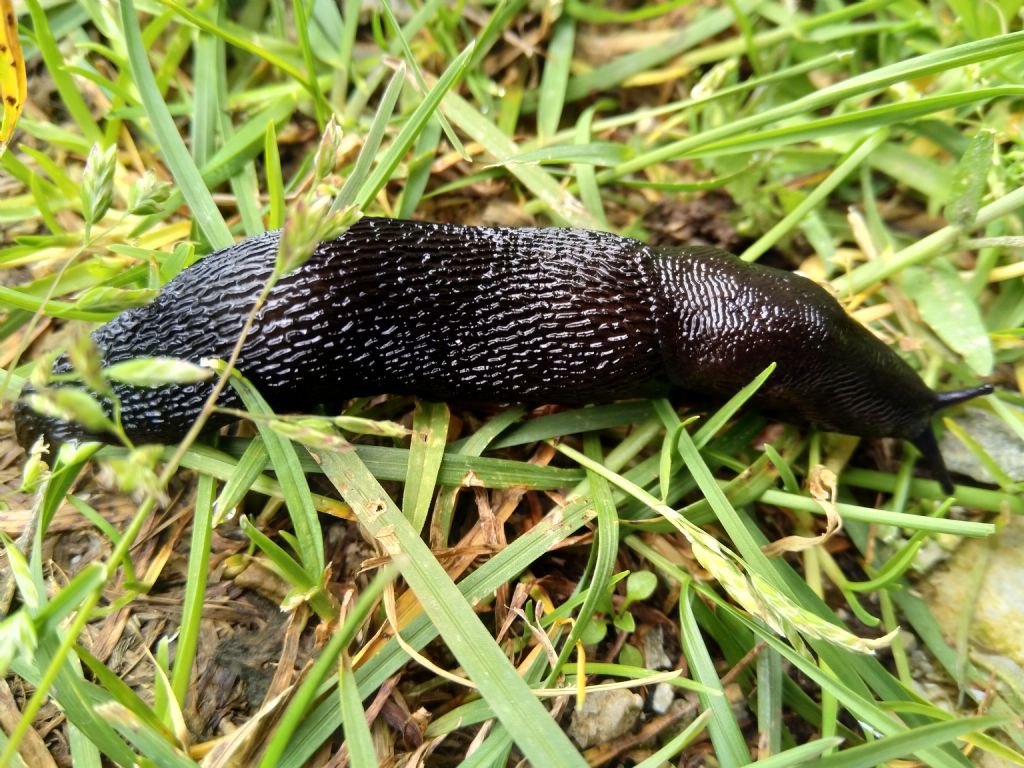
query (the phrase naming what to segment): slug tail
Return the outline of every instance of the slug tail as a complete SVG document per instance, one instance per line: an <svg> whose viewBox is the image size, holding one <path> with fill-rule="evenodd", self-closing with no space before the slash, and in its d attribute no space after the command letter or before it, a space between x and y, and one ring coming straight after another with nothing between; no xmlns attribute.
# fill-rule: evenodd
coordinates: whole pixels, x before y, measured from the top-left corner
<svg viewBox="0 0 1024 768"><path fill-rule="evenodd" d="M930 467L933 474L940 484L944 492L948 495L953 495L954 491L953 483L940 451L933 429L929 426L917 437L910 441L921 453Z"/></svg>
<svg viewBox="0 0 1024 768"><path fill-rule="evenodd" d="M962 390L935 393L935 411L961 403L980 396L991 394L994 390L992 384L985 384L980 386Z"/></svg>

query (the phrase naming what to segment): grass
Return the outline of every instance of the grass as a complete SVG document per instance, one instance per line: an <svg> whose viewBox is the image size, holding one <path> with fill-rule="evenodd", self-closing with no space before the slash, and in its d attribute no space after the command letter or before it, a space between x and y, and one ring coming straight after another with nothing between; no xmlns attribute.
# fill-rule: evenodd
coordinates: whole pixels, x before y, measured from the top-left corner
<svg viewBox="0 0 1024 768"><path fill-rule="evenodd" d="M578 765L678 765L711 751L720 766L870 766L907 757L931 766L963 766L977 750L1024 766L1020 690L993 677L911 589L918 554L936 537L994 537L1006 516L1024 514L1020 488L955 420L949 426L996 474L997 488L957 486L958 515L933 481L914 477L914 451L881 465L852 442L780 425L741 407L757 383L693 422L683 403L634 402L560 411L488 410L402 398L353 401L338 421L273 415L255 388L220 367L218 382L239 392L256 428L210 445L65 447L48 470L4 441L6 561L0 663L6 674L0 765L325 765L346 753L349 764ZM45 350L69 343L92 390L108 386L81 337L90 326L149 299L166 280L209 251L284 222L291 238L279 274L351 212L494 223L540 223L604 229L662 243L723 233L742 258L802 269L831 285L851 311L901 349L930 384L953 389L984 377L1000 386L985 407L1023 440L1024 314L1019 123L1024 59L1019 2L853 2L669 2L635 7L589 0L542 7L522 1L385 5L369 14L356 2L131 2L27 2L18 20L30 101L0 162L3 366L7 400L50 367ZM646 693L668 678L680 709L643 717L643 729L582 750L565 734L573 708L611 681ZM819 534L832 502L845 528L828 542L769 559L762 547L789 534ZM640 649L656 627L678 674L655 669ZM842 469L834 500L804 489L821 465ZM924 694L922 655L952 702ZM107 418L80 397L61 404L82 418ZM772 435L770 450L751 448L759 434ZM171 365L160 376L200 375ZM950 302L969 308L948 323Z"/></svg>

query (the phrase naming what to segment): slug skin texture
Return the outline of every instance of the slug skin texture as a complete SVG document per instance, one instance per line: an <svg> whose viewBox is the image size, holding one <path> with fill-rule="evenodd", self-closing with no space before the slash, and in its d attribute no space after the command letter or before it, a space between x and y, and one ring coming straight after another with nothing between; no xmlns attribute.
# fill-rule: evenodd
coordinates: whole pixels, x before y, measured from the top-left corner
<svg viewBox="0 0 1024 768"><path fill-rule="evenodd" d="M334 406L355 395L412 394L435 400L579 404L687 392L721 398L731 395L774 361L778 367L755 401L788 419L854 435L905 438L919 446L948 491L951 487L929 424L936 409L991 391L991 386L937 395L901 358L850 317L825 289L792 273L748 263L713 247L656 248L608 233L552 228L487 228L364 217L336 240L322 243L304 265L280 280L257 316L237 365L277 411L303 411L318 403ZM106 365L141 356L169 356L196 362L205 357L228 358L254 302L274 269L279 231L253 237L204 258L172 279L150 305L125 311L92 335ZM116 385L125 431L135 442L178 442L198 415L213 385L205 383L147 388ZM80 426L41 416L21 401L16 406L16 435L26 447L42 434L52 443L89 436ZM225 392L219 404L238 405L233 393ZM70 371L68 360L60 358L54 371Z"/></svg>

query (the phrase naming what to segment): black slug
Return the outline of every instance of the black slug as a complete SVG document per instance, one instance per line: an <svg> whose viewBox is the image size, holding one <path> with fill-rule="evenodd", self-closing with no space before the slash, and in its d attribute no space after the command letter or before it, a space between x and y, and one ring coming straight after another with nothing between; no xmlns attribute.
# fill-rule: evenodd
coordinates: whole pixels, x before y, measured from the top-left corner
<svg viewBox="0 0 1024 768"><path fill-rule="evenodd" d="M718 397L731 395L774 361L778 367L758 396L758 403L789 418L853 435L902 437L917 444L945 486L951 488L929 422L936 409L991 391L990 387L935 394L901 358L850 317L824 289L804 277L743 261L711 247L657 248L611 234L570 229L490 228L364 218L338 239L322 243L304 266L282 279L259 314L237 364L278 411L302 411L317 403L336 404L353 395L413 393L430 399L577 404L633 397L672 395L676 390ZM140 356L172 356L196 362L205 357L228 357L257 295L273 271L279 232L268 232L206 257L170 281L151 305L126 311L92 334L106 365ZM204 384L151 388L117 387L126 434L138 442L177 442L198 414L211 386ZM40 433L55 441L84 436L81 427L45 418L19 402L16 415L18 440L28 446Z"/></svg>

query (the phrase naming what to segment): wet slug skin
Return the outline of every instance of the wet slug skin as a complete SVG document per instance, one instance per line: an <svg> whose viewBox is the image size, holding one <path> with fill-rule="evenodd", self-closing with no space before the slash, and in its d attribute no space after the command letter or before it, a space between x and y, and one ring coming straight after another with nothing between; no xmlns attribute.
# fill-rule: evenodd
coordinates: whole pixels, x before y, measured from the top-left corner
<svg viewBox="0 0 1024 768"><path fill-rule="evenodd" d="M937 394L900 357L849 316L825 289L796 274L744 262L721 250L705 246L658 248L608 233L556 228L489 228L364 217L338 239L322 243L302 267L282 278L257 316L236 367L256 385L276 411L303 411L318 403L337 405L353 395L409 393L436 400L583 404L635 397L669 396L679 391L727 398L774 361L778 367L754 401L791 419L848 434L909 439L923 452L947 490L951 487L929 422L937 409L992 391L989 386ZM196 362L203 358L228 358L259 292L273 272L279 232L252 237L202 259L170 281L150 305L125 311L92 334L105 365L141 356L169 356ZM147 388L116 385L125 432L136 442L177 442L197 417L212 385L205 383ZM20 401L16 409L17 438L26 446L42 433L52 442L85 436L81 427L42 416ZM222 404L235 404L234 395L225 392ZM70 370L63 358L54 370Z"/></svg>

